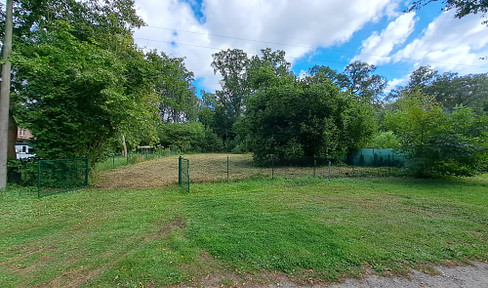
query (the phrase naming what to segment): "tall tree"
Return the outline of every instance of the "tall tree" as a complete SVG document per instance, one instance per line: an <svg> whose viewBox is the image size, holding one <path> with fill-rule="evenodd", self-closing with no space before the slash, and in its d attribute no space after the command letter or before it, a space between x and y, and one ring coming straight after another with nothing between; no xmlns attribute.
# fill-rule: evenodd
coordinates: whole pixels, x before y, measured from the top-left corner
<svg viewBox="0 0 488 288"><path fill-rule="evenodd" d="M357 96L362 101L370 103L374 105L379 105L382 101L381 96L387 84L386 78L376 74L373 74L376 69L375 65L370 65L364 62L355 61L345 67L344 72L348 79L345 85L350 93Z"/></svg>
<svg viewBox="0 0 488 288"><path fill-rule="evenodd" d="M146 55L155 68L156 80L154 90L157 95L160 119L166 123L185 123L189 121L196 120L198 107L200 103L199 99L195 94L195 87L190 83L194 80L193 73L187 70L184 63L184 58L171 58L162 52L158 55L154 50Z"/></svg>
<svg viewBox="0 0 488 288"><path fill-rule="evenodd" d="M309 79L299 80L292 75L280 77L275 74L271 65L266 65L260 68L256 76L262 86L249 100L245 117L238 127L247 132L247 141L254 154L255 161L263 163L269 161L274 157L286 161L299 159L304 156L314 156L334 158L362 143L372 132L371 109L346 92L342 93L331 81L325 81L318 83Z"/></svg>
<svg viewBox="0 0 488 288"><path fill-rule="evenodd" d="M7 177L7 168L9 128L9 116L10 100L11 70L10 54L12 45L13 15L13 0L8 0L5 20L5 37L2 49L2 58L4 62L2 66L2 80L0 88L0 190L2 190L6 187Z"/></svg>
<svg viewBox="0 0 488 288"><path fill-rule="evenodd" d="M68 0L57 1L51 0L19 0L15 27L16 39L15 44L19 51L17 59L18 66L14 75L16 91L20 96L23 111L19 116L28 127L32 129L36 137L37 153L40 157L50 158L88 156L93 161L99 159L107 145L109 139L119 138L121 133L133 130L151 122L148 111L153 106L151 86L145 81L139 81L147 71L143 53L136 48L132 36L132 29L144 23L135 15L134 1L130 0L97 1L91 0L81 2Z"/></svg>
<svg viewBox="0 0 488 288"><path fill-rule="evenodd" d="M409 84L404 88L409 91L418 90L426 94L433 96L436 101L445 109L452 111L457 105L461 105L471 107L475 112L479 113L488 112L488 97L486 96L488 92L488 74L470 74L462 76L456 73L449 72L441 73L429 66L422 66L411 73ZM401 93L398 95L412 95L409 93Z"/></svg>
<svg viewBox="0 0 488 288"><path fill-rule="evenodd" d="M316 84L322 83L325 81L331 81L342 90L348 87L349 81L348 77L344 74L340 73L333 69L328 66L322 66L316 65L309 69L309 73L312 77L306 78L310 80L316 82Z"/></svg>
<svg viewBox="0 0 488 288"><path fill-rule="evenodd" d="M250 60L244 51L237 49L229 49L213 54L214 61L211 64L215 73L220 73L222 77L221 83L221 90L216 91L216 95L219 102L225 109L228 115L231 119L235 119L243 115L244 109L244 100L250 93L250 89L248 81L248 72Z"/></svg>
<svg viewBox="0 0 488 288"><path fill-rule="evenodd" d="M236 145L233 127L237 120L244 115L246 107L246 99L253 95L260 86L259 79L254 75L259 68L265 65L271 67L273 74L279 77L285 77L291 74L290 69L291 65L285 58L285 52L280 50L274 51L271 48L261 49L261 55L256 55L250 58L244 51L237 49L230 49L214 54L212 65L215 73L219 72L222 76L220 83L222 88L215 93L216 98L214 112L216 127L214 129L218 135L222 137L225 143L229 143L228 148L232 149Z"/></svg>

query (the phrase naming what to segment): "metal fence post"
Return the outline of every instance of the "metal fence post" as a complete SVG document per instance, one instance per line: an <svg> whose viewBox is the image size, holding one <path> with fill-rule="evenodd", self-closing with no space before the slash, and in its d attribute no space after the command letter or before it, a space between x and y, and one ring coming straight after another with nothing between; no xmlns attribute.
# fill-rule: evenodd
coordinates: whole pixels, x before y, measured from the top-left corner
<svg viewBox="0 0 488 288"><path fill-rule="evenodd" d="M181 185L181 168L182 160L182 156L179 156L178 161L178 184Z"/></svg>
<svg viewBox="0 0 488 288"><path fill-rule="evenodd" d="M89 159L87 158L85 158L85 186L88 186L88 182L89 166Z"/></svg>
<svg viewBox="0 0 488 288"><path fill-rule="evenodd" d="M38 198L40 198L41 193L40 189L41 191L41 161L43 160L39 160L38 165Z"/></svg>
<svg viewBox="0 0 488 288"><path fill-rule="evenodd" d="M328 164L329 166L329 170L328 179L331 180L331 162L330 160Z"/></svg>
<svg viewBox="0 0 488 288"><path fill-rule="evenodd" d="M227 180L229 180L229 156L227 156Z"/></svg>
<svg viewBox="0 0 488 288"><path fill-rule="evenodd" d="M313 177L316 177L316 157L314 154L313 159Z"/></svg>
<svg viewBox="0 0 488 288"><path fill-rule="evenodd" d="M274 177L274 157L273 155L271 162L271 179L275 178Z"/></svg>
<svg viewBox="0 0 488 288"><path fill-rule="evenodd" d="M187 190L189 194L190 192L190 162L191 161L187 160L187 181L188 188Z"/></svg>

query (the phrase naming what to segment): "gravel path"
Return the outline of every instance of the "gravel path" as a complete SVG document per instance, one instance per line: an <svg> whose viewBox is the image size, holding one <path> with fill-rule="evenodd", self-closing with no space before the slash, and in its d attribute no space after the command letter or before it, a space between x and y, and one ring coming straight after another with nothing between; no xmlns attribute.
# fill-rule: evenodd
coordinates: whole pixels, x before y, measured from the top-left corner
<svg viewBox="0 0 488 288"><path fill-rule="evenodd" d="M488 264L477 262L472 262L473 266L459 266L451 267L441 266L436 268L440 273L440 275L430 275L414 270L411 275L411 279L396 277L382 277L374 275L370 275L361 281L355 280L348 280L342 284L329 286L335 288L352 288L381 287L417 287L443 287L455 288L460 287L473 287L488 288Z"/></svg>
<svg viewBox="0 0 488 288"><path fill-rule="evenodd" d="M437 275L430 275L414 270L408 278L402 277L370 275L361 280L351 279L347 279L344 283L328 285L323 284L310 286L302 286L286 281L286 279L281 279L272 284L268 285L267 288L317 288L321 287L338 288L390 288L388 287L413 288L425 287L434 288L488 288L488 264L479 262L472 262L472 266L455 266L451 267L441 266L435 268L441 274Z"/></svg>

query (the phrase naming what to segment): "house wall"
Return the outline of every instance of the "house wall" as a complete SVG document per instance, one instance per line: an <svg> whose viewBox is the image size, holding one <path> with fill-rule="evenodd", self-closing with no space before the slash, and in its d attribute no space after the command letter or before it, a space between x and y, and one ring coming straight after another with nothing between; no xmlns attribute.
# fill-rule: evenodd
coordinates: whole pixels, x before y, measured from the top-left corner
<svg viewBox="0 0 488 288"><path fill-rule="evenodd" d="M17 130L17 134L16 136L18 141L20 141L25 142L21 140L23 140L27 141L32 139L33 137L32 132L30 130L23 128L18 128Z"/></svg>

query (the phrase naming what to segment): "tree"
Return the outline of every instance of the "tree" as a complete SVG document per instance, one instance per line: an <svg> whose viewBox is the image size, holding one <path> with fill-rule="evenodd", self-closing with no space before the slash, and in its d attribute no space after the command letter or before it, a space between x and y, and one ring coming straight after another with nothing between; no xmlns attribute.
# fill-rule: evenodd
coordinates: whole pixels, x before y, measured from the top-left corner
<svg viewBox="0 0 488 288"><path fill-rule="evenodd" d="M246 100L260 87L260 83L256 82L255 74L261 66L268 65L272 68L273 73L279 77L285 77L291 74L290 69L291 65L285 58L285 52L280 50L274 51L269 48L261 49L261 55L257 55L250 58L244 51L237 49L230 49L213 54L214 61L211 63L215 73L219 72L223 76L220 82L222 89L215 92L215 100L213 104L214 117L215 117L213 130L222 138L228 150L232 150L237 144L233 127L237 120L244 115L246 108Z"/></svg>
<svg viewBox="0 0 488 288"><path fill-rule="evenodd" d="M398 100L395 104L397 109L386 116L387 124L400 139L401 149L409 159L406 166L412 173L418 176L449 175L462 175L467 176L472 175L485 168L483 164L487 156L487 147L486 142L488 138L486 131L488 127L488 118L475 115L471 109L463 106L457 106L452 113L445 112L432 96L427 95L417 90L404 92L409 94Z"/></svg>
<svg viewBox="0 0 488 288"><path fill-rule="evenodd" d="M220 82L222 88L215 93L219 102L225 109L231 119L236 119L242 115L244 111L244 100L250 93L250 88L247 80L248 74L248 70L250 61L244 51L237 49L230 49L221 51L212 55L214 59L211 64L215 73L219 72L222 76L222 80Z"/></svg>
<svg viewBox="0 0 488 288"><path fill-rule="evenodd" d="M132 36L132 29L144 24L135 14L134 4L133 0L117 0L101 2L94 0L80 2L67 0L62 1L46 0L29 1L23 0L18 2L15 34L17 35L15 44L19 52L16 56L15 87L21 113L17 115L36 135L37 156L48 158L89 157L93 163L100 158L112 139L127 133L129 139L139 136L131 132L143 127L154 125L153 118L149 111L153 111L152 84L145 80L149 69L143 54L134 44Z"/></svg>
<svg viewBox="0 0 488 288"><path fill-rule="evenodd" d="M0 93L0 190L2 190L6 187L7 177L7 166L8 150L9 120L10 96L11 74L11 66L10 55L12 44L12 38L13 22L12 18L13 6L13 0L7 1L7 6L5 26L5 40L2 49L2 60L6 62L2 66L2 79Z"/></svg>
<svg viewBox="0 0 488 288"><path fill-rule="evenodd" d="M350 81L346 75L338 72L328 66L322 66L316 65L309 69L309 73L312 77L306 78L313 81L314 81L318 84L328 80L337 86L342 90L346 89L348 86Z"/></svg>
<svg viewBox="0 0 488 288"><path fill-rule="evenodd" d="M152 64L154 68L155 82L154 90L157 95L160 119L165 123L185 123L196 119L199 102L198 98L195 94L195 88L191 83L194 79L194 74L186 69L184 62L184 58L171 58L162 52L158 55L155 50L147 54L147 58Z"/></svg>
<svg viewBox="0 0 488 288"><path fill-rule="evenodd" d="M456 11L455 18L461 18L470 14L476 14L480 13L484 17L488 10L488 1L484 0L442 0L443 5L445 10L455 9ZM433 2L437 2L439 0L415 0L411 5L407 11L412 11L420 9L420 8L429 4ZM488 23L487 21L483 21L484 24Z"/></svg>
<svg viewBox="0 0 488 288"><path fill-rule="evenodd" d="M461 76L456 73L446 72L441 74L429 66L421 66L411 74L409 83L405 89L410 91L419 90L424 93L435 97L435 100L445 109L451 111L457 106L461 105L472 108L476 113L486 113L488 110L488 97L486 97L488 90L488 74L470 74ZM408 92L402 95L410 95Z"/></svg>
<svg viewBox="0 0 488 288"><path fill-rule="evenodd" d="M376 69L375 65L370 65L364 62L356 61L346 66L344 70L344 75L346 75L347 79L343 85L347 88L349 92L356 96L362 101L375 105L379 105L381 102L380 98L387 84L386 78L379 75L373 74Z"/></svg>
<svg viewBox="0 0 488 288"><path fill-rule="evenodd" d="M437 101L445 108L451 111L457 106L463 106L472 108L477 113L488 113L488 74L471 74L463 76L452 73L444 73L428 90L429 93L435 96Z"/></svg>
<svg viewBox="0 0 488 288"><path fill-rule="evenodd" d="M408 88L412 89L416 87L421 89L425 89L426 87L430 86L436 81L437 81L440 76L438 72L439 71L434 70L431 66L427 65L428 66L421 66L411 73L410 77L409 78Z"/></svg>
<svg viewBox="0 0 488 288"><path fill-rule="evenodd" d="M329 81L318 84L308 84L313 81L299 81L292 75L281 77L277 76L269 64L261 67L255 77L262 87L249 100L246 111L246 116L239 124L239 128L246 131L248 142L258 163L265 163L275 158L285 161L290 161L305 156L312 156L334 158L342 154L363 142L365 137L370 135L372 131L365 122L372 115L370 109L355 99L339 92L338 88Z"/></svg>

